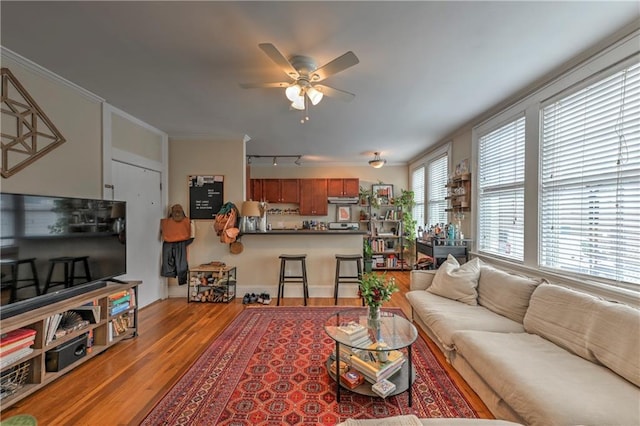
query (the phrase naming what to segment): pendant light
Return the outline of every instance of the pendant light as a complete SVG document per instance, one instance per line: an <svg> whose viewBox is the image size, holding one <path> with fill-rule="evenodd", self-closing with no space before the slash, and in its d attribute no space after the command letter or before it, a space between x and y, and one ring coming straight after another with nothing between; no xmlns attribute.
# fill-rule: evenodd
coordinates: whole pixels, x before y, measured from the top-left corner
<svg viewBox="0 0 640 426"><path fill-rule="evenodd" d="M368 164L373 167L375 168L379 168L383 167L386 163L386 159L381 159L380 157L380 153L375 151L374 155L374 159L369 161Z"/></svg>

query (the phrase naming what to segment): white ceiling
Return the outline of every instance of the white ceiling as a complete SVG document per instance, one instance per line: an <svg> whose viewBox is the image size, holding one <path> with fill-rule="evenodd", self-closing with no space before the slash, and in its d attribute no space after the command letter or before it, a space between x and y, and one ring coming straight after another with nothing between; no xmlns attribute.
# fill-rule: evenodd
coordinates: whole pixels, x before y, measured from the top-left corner
<svg viewBox="0 0 640 426"><path fill-rule="evenodd" d="M238 139L248 134L247 153L262 155L303 155L304 164L365 164L377 150L392 164L403 164L502 102L640 17L639 1L508 2L337 2L15 2L1 1L1 45L95 93L113 105L168 133L171 138ZM283 72L257 47L264 42L272 43L285 55L311 55L320 66L350 50L357 55L361 63L323 81L328 85L356 94L354 101L346 102L327 97L310 111L310 121L300 125L300 112L291 110L282 89L241 89L239 83L285 81Z"/></svg>

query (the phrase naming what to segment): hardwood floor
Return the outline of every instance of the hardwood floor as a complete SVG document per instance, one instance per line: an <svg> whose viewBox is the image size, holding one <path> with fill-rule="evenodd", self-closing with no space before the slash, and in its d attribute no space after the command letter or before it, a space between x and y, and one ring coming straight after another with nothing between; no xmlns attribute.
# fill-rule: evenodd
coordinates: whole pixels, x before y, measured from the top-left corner
<svg viewBox="0 0 640 426"><path fill-rule="evenodd" d="M185 299L169 299L155 303L142 309L139 316L139 337L119 343L34 394L2 412L2 420L17 414L30 414L36 417L40 425L137 425L196 359L207 346L244 308L241 295L231 304L187 303ZM422 337L435 353L481 417L492 418L490 412L463 380L444 360L443 356L431 341L421 332ZM395 277L400 289L385 306L400 307L407 316L411 316L411 309L404 295L409 287L409 272L388 272ZM312 306L333 306L333 298L313 298L307 303ZM360 299L341 298L338 305L360 306ZM302 305L302 299L288 298L281 301L281 305L289 306Z"/></svg>

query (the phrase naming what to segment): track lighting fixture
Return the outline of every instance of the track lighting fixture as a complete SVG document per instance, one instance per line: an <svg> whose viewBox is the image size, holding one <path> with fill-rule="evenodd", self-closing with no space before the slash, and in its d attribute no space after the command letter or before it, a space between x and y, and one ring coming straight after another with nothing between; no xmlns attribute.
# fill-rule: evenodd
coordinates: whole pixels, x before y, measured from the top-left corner
<svg viewBox="0 0 640 426"><path fill-rule="evenodd" d="M294 159L293 164L300 166L302 165L302 155L247 155L247 164L254 164L254 159L268 158L272 160L272 165L277 166L282 159L287 159L291 158ZM285 161L285 165L287 164Z"/></svg>

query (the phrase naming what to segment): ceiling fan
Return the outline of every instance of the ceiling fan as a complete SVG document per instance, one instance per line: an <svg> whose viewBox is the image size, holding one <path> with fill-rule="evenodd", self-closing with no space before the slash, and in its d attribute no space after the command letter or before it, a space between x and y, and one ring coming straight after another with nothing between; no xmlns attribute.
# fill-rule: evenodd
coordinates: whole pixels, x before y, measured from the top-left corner
<svg viewBox="0 0 640 426"><path fill-rule="evenodd" d="M261 83L240 83L241 88L285 88L285 94L291 102L291 107L298 110L308 110L308 101L313 105L317 105L325 95L347 101L353 100L354 94L319 83L331 76L359 63L357 56L351 50L319 68L311 57L296 55L288 59L271 43L260 43L259 47L275 64L279 66L290 80L285 82ZM303 121L308 119L308 114Z"/></svg>

